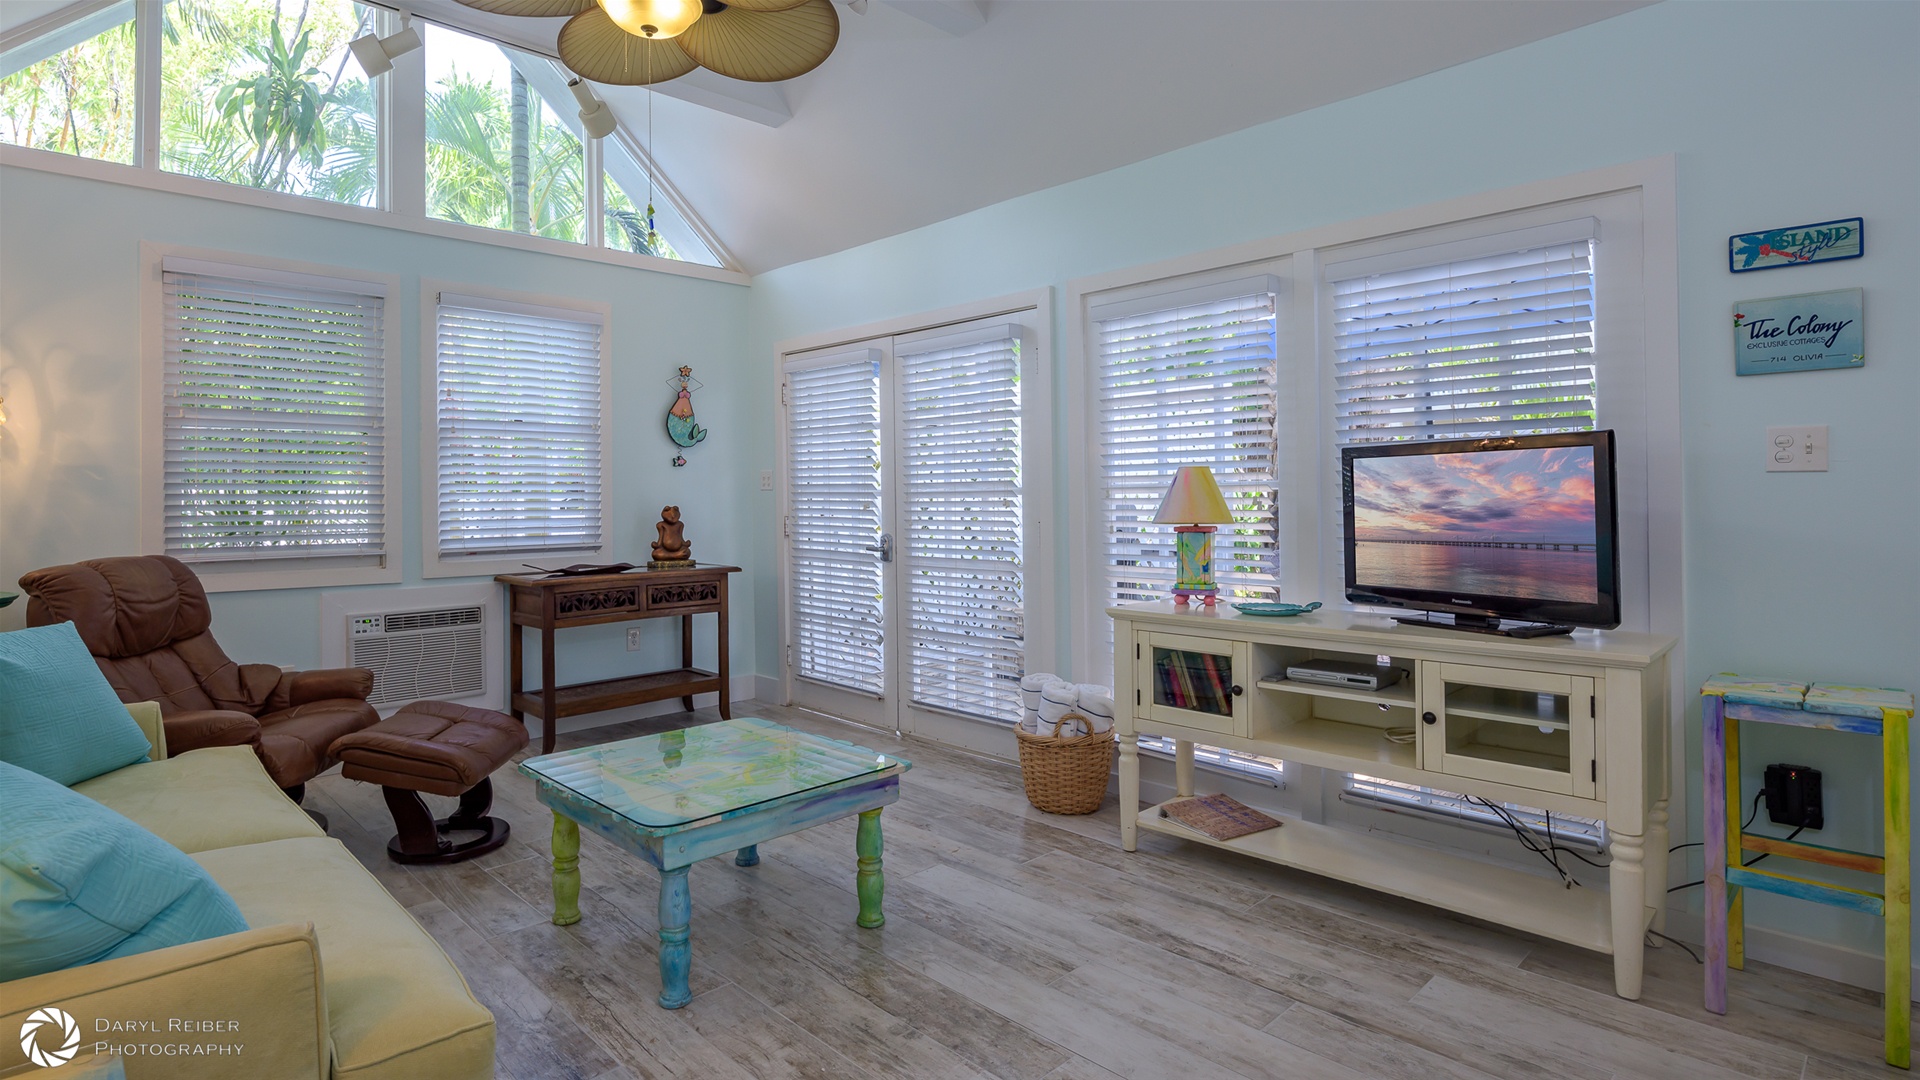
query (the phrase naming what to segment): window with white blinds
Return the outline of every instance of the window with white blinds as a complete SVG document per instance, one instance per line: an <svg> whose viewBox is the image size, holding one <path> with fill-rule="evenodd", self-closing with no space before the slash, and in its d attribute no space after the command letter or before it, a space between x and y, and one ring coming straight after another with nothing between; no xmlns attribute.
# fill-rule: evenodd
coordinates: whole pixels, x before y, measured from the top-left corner
<svg viewBox="0 0 1920 1080"><path fill-rule="evenodd" d="M434 371L435 552L442 560L598 551L604 544L606 451L605 318L598 311L540 306L443 292L437 302Z"/></svg>
<svg viewBox="0 0 1920 1080"><path fill-rule="evenodd" d="M876 695L884 691L886 646L881 563L873 556L883 531L879 351L862 349L787 369L785 390L789 432L789 545L792 669L800 677Z"/></svg>
<svg viewBox="0 0 1920 1080"><path fill-rule="evenodd" d="M907 646L911 698L915 703L985 718L1017 723L1021 713L1019 682L1025 672L1025 624L1023 590L1020 339L1015 327L1003 326L966 335L902 343L895 348L899 382Z"/></svg>
<svg viewBox="0 0 1920 1080"><path fill-rule="evenodd" d="M1152 521L1170 480L1182 465L1209 465L1236 519L1214 534L1214 575L1224 595L1265 595L1276 583L1276 282L1264 277L1201 290L1168 293L1092 308L1096 373L1098 474L1104 588L1103 605L1165 598L1177 575L1173 527Z"/></svg>
<svg viewBox="0 0 1920 1080"><path fill-rule="evenodd" d="M1486 437L1593 429L1596 415L1595 286L1589 236L1467 258L1360 274L1367 266L1329 267L1334 307L1335 445L1395 440Z"/></svg>
<svg viewBox="0 0 1920 1080"><path fill-rule="evenodd" d="M387 553L387 286L169 257L160 266L163 331L161 486L161 536L166 553L195 562L340 558L378 561Z"/></svg>

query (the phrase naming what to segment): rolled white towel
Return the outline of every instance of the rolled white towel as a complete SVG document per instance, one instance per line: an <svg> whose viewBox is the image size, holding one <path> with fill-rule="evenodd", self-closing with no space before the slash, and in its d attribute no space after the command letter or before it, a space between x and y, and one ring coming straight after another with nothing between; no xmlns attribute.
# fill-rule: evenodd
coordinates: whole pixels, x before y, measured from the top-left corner
<svg viewBox="0 0 1920 1080"><path fill-rule="evenodd" d="M1042 688L1039 710L1039 733L1045 735L1053 734L1055 722L1076 713L1077 692L1074 684L1057 679ZM1062 737L1086 733L1086 728L1077 718L1060 726L1059 733Z"/></svg>
<svg viewBox="0 0 1920 1080"><path fill-rule="evenodd" d="M1080 684L1077 688L1077 710L1087 718L1093 732L1104 732L1112 729L1115 716L1115 703L1108 688L1091 684Z"/></svg>
<svg viewBox="0 0 1920 1080"><path fill-rule="evenodd" d="M1020 684L1023 709L1031 713L1037 713L1040 703L1042 689L1051 682L1060 681L1060 676L1050 673L1031 673L1022 678Z"/></svg>

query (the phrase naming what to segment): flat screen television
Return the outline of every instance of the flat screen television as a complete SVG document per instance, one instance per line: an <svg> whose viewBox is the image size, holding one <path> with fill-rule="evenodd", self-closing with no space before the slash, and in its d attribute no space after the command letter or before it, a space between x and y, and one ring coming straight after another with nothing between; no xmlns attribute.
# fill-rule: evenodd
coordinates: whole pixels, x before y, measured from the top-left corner
<svg viewBox="0 0 1920 1080"><path fill-rule="evenodd" d="M1566 632L1575 627L1612 628L1620 624L1619 581L1613 434L1612 430L1499 438L1385 443L1342 450L1347 600L1452 615L1452 622L1405 618L1400 621L1519 636ZM1517 620L1527 625L1503 627L1502 620Z"/></svg>

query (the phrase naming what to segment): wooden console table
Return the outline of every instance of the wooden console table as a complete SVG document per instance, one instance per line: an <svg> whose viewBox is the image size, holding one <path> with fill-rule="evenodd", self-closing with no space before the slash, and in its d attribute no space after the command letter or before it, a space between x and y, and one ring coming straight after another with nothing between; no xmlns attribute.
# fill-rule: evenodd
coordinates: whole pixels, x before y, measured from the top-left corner
<svg viewBox="0 0 1920 1080"><path fill-rule="evenodd" d="M1622 631L1538 639L1512 639L1395 624L1383 617L1331 610L1290 618L1266 618L1164 601L1113 608L1122 847L1134 851L1139 830L1148 830L1324 875L1613 955L1616 994L1632 1000L1641 996L1644 930L1660 929L1666 901L1668 637ZM1609 889L1573 889L1530 866L1510 868L1375 833L1283 815L1283 827L1219 842L1160 816L1160 805L1141 809L1138 738L1144 731L1174 739L1176 796L1193 796L1195 742L1339 772L1354 773L1606 822L1608 829ZM1406 678L1377 691L1290 679L1288 668L1320 659L1373 664L1384 655Z"/></svg>
<svg viewBox="0 0 1920 1080"><path fill-rule="evenodd" d="M694 567L579 576L501 575L494 579L507 587L511 713L518 720L531 713L543 720L542 753L553 753L556 723L562 718L677 697L690 712L695 693L718 692L720 716L730 719L728 609L728 574L740 571L735 566L699 565ZM681 664L679 668L563 686L555 685L556 633L559 629L664 617L681 617ZM693 668L693 615L716 613L717 672ZM541 689L523 690L522 627L537 628L541 634Z"/></svg>

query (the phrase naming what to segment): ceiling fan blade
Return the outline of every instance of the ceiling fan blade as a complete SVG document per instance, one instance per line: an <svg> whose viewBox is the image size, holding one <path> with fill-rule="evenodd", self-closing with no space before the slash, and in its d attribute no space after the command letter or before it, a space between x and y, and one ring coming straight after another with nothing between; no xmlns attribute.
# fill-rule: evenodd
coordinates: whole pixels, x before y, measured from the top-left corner
<svg viewBox="0 0 1920 1080"><path fill-rule="evenodd" d="M593 9L597 6L594 0L457 0L460 4L474 9L497 14L525 17L564 17L576 15Z"/></svg>
<svg viewBox="0 0 1920 1080"><path fill-rule="evenodd" d="M764 13L788 10L805 4L808 0L724 0L730 8Z"/></svg>
<svg viewBox="0 0 1920 1080"><path fill-rule="evenodd" d="M839 21L831 0L806 0L798 6L782 11L753 11L734 6L703 16L675 40L700 65L727 77L756 82L772 82L794 78L815 68L829 57L838 41Z"/></svg>
<svg viewBox="0 0 1920 1080"><path fill-rule="evenodd" d="M595 6L569 20L561 29L558 38L558 52L563 63L578 76L589 81L609 85L647 85L667 81L688 73L699 65L678 44L679 39L647 39L628 34L616 25L603 10Z"/></svg>

